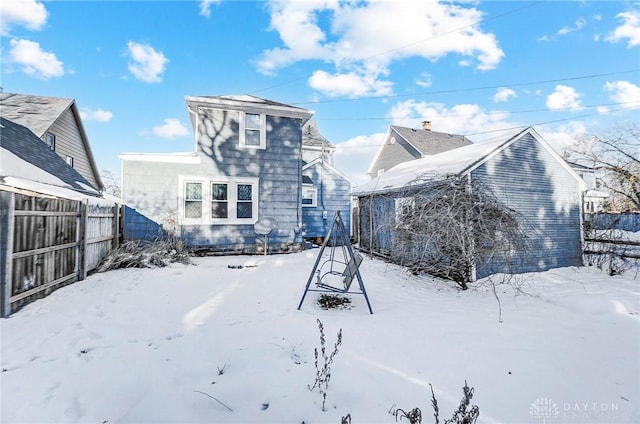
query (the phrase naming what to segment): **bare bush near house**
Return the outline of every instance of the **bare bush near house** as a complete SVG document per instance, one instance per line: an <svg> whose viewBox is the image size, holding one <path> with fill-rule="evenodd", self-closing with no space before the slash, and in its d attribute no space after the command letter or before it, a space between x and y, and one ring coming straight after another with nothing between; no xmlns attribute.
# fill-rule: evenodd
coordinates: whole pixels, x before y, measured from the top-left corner
<svg viewBox="0 0 640 424"><path fill-rule="evenodd" d="M172 236L167 236L156 240L152 242L128 241L121 244L106 257L102 261L95 271L99 272L103 272L116 269L127 268L141 268L164 267L171 263L177 263L190 264L190 253L181 240Z"/></svg>
<svg viewBox="0 0 640 424"><path fill-rule="evenodd" d="M480 265L488 268L493 272L505 271L512 261L526 250L526 234L519 222L515 211L507 207L499 201L479 182L470 181L463 177L450 177L442 182L416 189L416 187L407 189L406 199L410 199L396 213L396 221L393 225L395 241L392 258L396 262L411 269L415 273L423 272L455 281L463 289L467 289L467 283L472 281L474 267Z"/></svg>
<svg viewBox="0 0 640 424"><path fill-rule="evenodd" d="M584 263L588 266L595 266L602 271L605 271L609 276L620 275L634 268L638 269L640 262L636 253L629 244L628 237L625 237L623 232L615 229L597 230L592 227L587 220L584 225Z"/></svg>

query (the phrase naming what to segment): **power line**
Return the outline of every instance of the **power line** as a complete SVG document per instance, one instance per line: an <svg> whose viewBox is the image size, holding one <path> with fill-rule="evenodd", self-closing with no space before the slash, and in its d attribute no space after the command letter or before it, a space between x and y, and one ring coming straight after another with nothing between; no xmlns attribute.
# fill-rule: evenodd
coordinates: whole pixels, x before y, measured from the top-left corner
<svg viewBox="0 0 640 424"><path fill-rule="evenodd" d="M551 109L547 108L543 109L507 110L486 111L485 115L495 115L507 113L510 114L535 113L546 112L559 112L575 110L598 108L599 107L620 106L636 104L640 104L640 100L635 101L598 104L594 105L585 105L577 107L574 106L570 107L557 108ZM388 120L392 117L386 116L384 117L370 117L348 118L344 117L338 118L314 118L318 121L356 121L379 120ZM443 114L437 116L440 118L455 118L475 116L478 114L476 113L470 113L466 114ZM409 116L405 119L423 118L423 116Z"/></svg>
<svg viewBox="0 0 640 424"><path fill-rule="evenodd" d="M464 134L464 137L470 138L474 136L515 130L522 129L532 126L533 127L538 127L556 123L570 121L600 115L600 113L590 113L571 117L539 122L531 124L508 127L473 133ZM383 146L385 144L374 144L363 146L343 146L339 143L335 146L341 149L365 149ZM617 112L623 110L622 108L618 109L613 109L608 112ZM636 102L627 102L631 104Z"/></svg>
<svg viewBox="0 0 640 424"><path fill-rule="evenodd" d="M457 93L461 92L476 91L494 89L505 87L517 87L530 85L554 83L604 77L632 73L640 72L640 68L624 71L618 71L606 73L595 74L553 79L524 82L508 83L496 85L450 89L431 91L380 96L360 97L344 99L334 99L314 101L299 102L289 103L293 105L301 105L325 103L334 103L355 101L389 99L405 97L412 97L428 95Z"/></svg>

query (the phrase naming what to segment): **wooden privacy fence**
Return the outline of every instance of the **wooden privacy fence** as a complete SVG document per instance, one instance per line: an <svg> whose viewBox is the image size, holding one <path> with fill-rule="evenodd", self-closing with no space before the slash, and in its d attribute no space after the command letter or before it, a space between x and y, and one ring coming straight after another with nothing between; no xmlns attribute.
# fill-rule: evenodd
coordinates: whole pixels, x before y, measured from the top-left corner
<svg viewBox="0 0 640 424"><path fill-rule="evenodd" d="M47 295L56 289L85 278L118 243L120 213L118 205L108 203L102 199L90 198L80 201L28 193L0 191L0 202L1 208L0 225L2 232L0 239L1 315L6 317L28 303Z"/></svg>

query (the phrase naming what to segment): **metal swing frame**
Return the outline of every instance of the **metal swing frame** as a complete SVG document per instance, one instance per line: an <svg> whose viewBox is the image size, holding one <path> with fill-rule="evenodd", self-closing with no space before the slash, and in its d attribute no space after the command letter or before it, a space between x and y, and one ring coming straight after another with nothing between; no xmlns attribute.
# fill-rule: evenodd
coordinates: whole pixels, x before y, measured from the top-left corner
<svg viewBox="0 0 640 424"><path fill-rule="evenodd" d="M359 294L364 295L370 314L374 314L359 270L359 266L362 261L362 256L354 251L339 211L337 211L334 216L332 223L325 237L308 280L303 294L297 309L300 310L306 296L307 292L341 293ZM342 284L343 287L338 287L324 282L324 278L331 275L343 277ZM351 285L355 277L358 281L359 291L350 291ZM330 248L329 258L324 260L320 265L325 250L328 245ZM340 247L343 258L343 262L336 258L336 247ZM315 277L316 281L315 288L311 288L311 284ZM341 269L339 271L338 266L339 264Z"/></svg>

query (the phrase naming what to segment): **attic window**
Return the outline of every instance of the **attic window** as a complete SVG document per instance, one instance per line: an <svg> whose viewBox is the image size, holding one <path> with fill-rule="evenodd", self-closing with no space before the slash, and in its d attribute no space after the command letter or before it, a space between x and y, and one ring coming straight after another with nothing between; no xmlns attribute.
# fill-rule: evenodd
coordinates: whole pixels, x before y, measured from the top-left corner
<svg viewBox="0 0 640 424"><path fill-rule="evenodd" d="M45 133L44 141L45 143L50 149L55 150L55 135L52 134L47 132L48 133Z"/></svg>
<svg viewBox="0 0 640 424"><path fill-rule="evenodd" d="M241 112L240 117L240 148L266 149L266 117L264 114L246 113Z"/></svg>

